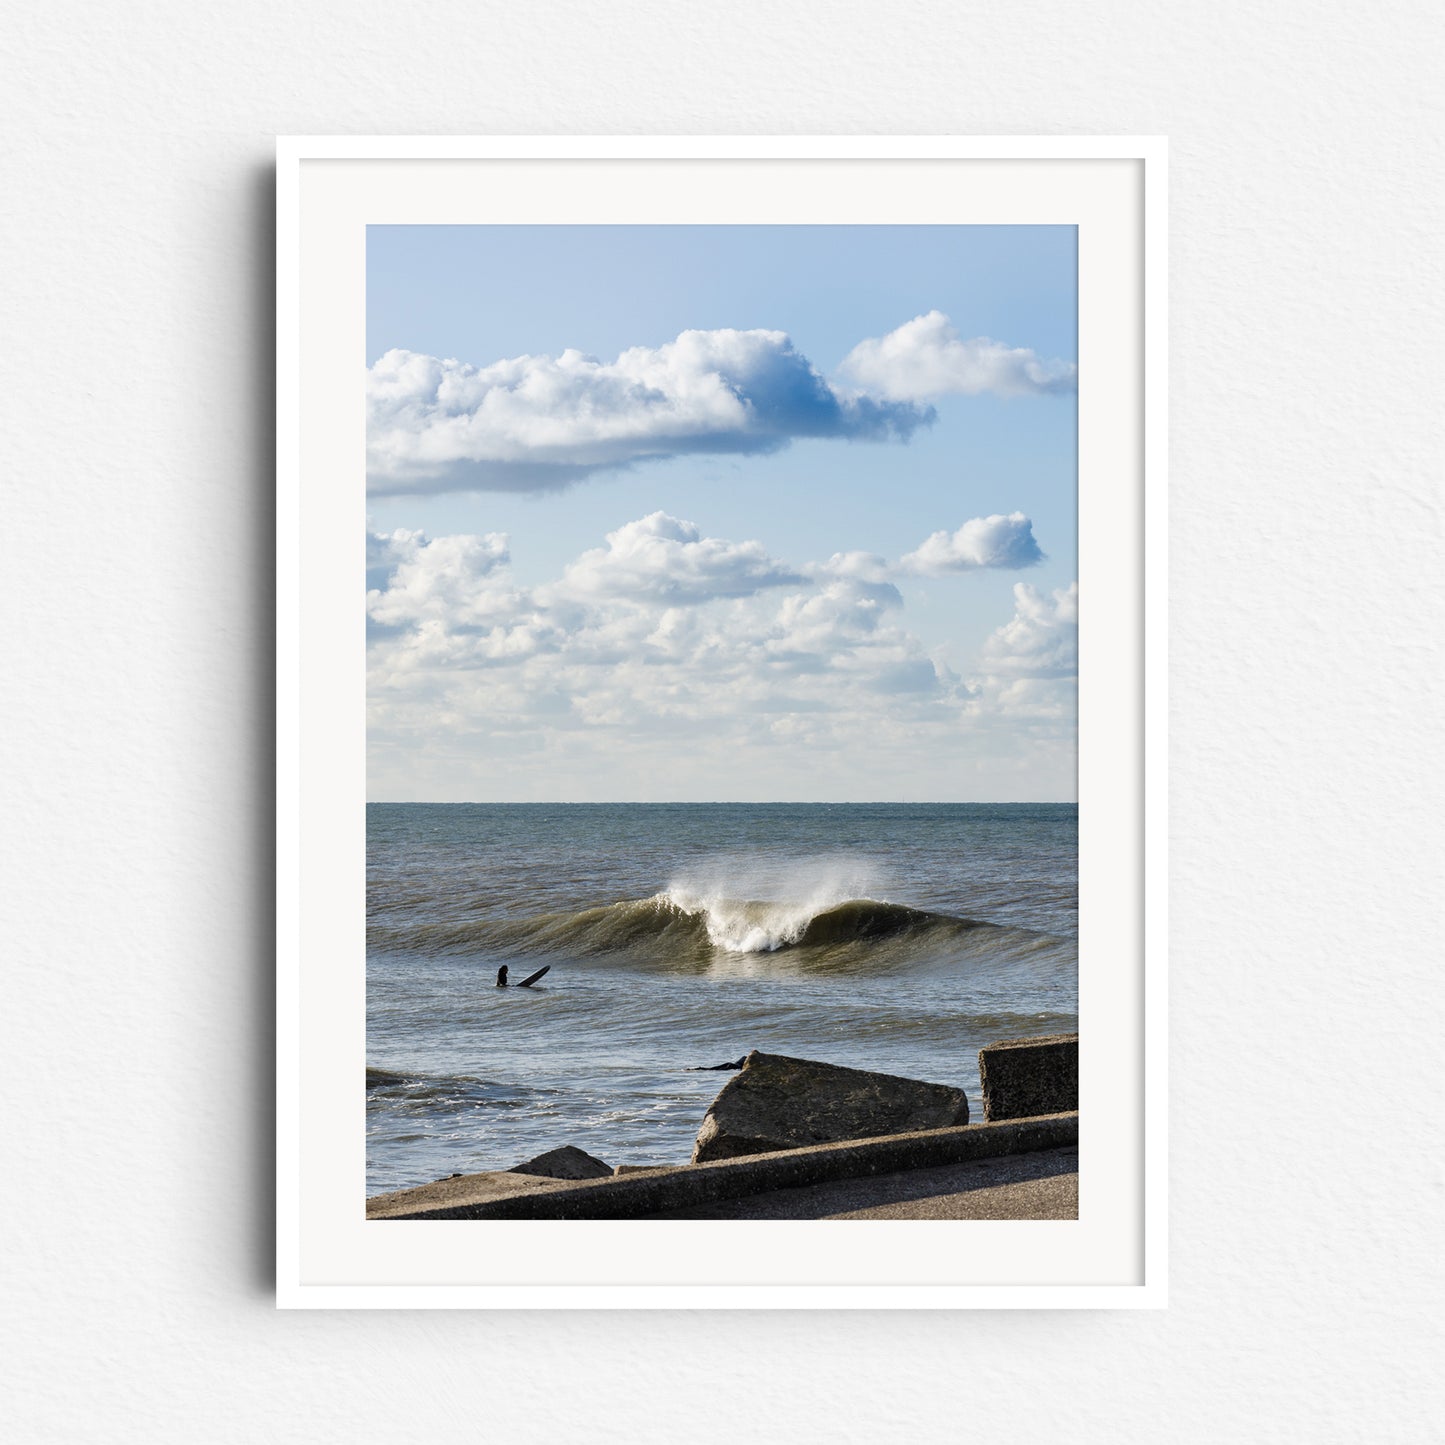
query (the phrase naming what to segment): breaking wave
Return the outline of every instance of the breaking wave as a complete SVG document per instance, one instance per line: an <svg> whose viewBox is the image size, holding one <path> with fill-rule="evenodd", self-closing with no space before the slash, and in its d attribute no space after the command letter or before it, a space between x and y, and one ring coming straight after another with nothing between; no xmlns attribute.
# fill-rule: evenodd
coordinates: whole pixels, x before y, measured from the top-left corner
<svg viewBox="0 0 1445 1445"><path fill-rule="evenodd" d="M795 903L736 901L674 889L647 901L661 910L671 910L695 927L701 927L712 946L731 953L769 953L796 946L834 945L896 936L911 931L938 928L957 930L988 926L971 920L860 897L822 904L814 901Z"/></svg>
<svg viewBox="0 0 1445 1445"><path fill-rule="evenodd" d="M452 954L483 950L490 954L559 956L569 958L616 954L705 963L722 955L762 955L789 952L802 961L835 962L889 945L946 946L983 931L998 939L1043 940L1048 937L981 921L868 898L799 902L735 900L674 888L649 897L571 912L510 919L476 918L396 926L374 919L370 929L371 946L431 954Z"/></svg>

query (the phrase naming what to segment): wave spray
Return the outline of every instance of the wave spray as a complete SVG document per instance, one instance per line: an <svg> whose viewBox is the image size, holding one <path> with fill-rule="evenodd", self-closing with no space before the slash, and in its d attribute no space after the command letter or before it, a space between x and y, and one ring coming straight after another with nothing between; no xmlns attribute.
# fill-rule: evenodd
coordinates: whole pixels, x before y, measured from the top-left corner
<svg viewBox="0 0 1445 1445"><path fill-rule="evenodd" d="M706 868L674 876L660 898L681 912L702 919L710 942L723 951L735 953L769 953L800 942L813 920L843 904L866 900L884 901L884 881L877 865L856 857L823 856L769 862L755 858L714 860Z"/></svg>

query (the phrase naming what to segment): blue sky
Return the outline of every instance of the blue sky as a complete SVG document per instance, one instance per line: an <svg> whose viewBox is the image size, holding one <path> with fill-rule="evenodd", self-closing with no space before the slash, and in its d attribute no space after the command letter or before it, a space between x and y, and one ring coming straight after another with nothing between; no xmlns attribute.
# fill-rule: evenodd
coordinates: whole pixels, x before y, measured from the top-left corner
<svg viewBox="0 0 1445 1445"><path fill-rule="evenodd" d="M1067 664L1051 632L1076 573L1076 237L1072 227L403 227L368 229L367 359L374 394L369 529L373 536L373 797L503 796L639 796L656 781L639 770L635 740L689 757L704 734L731 760L739 797L762 797L791 779L810 796L862 796L838 778L868 745L862 707L850 735L848 689L788 691L781 656L869 695L932 657L937 687L916 713L913 744L938 756L943 770L889 764L876 797L1072 797L1072 714L1058 690ZM671 589L637 568L678 568L721 589L667 625L694 629L690 664L643 628L642 606L661 607ZM600 696L611 688L598 638L641 640L660 701L630 719ZM854 564L848 596L874 607L801 644L786 630L810 588L843 615L845 583L817 571L835 554L870 553L888 566ZM709 626L739 641L722 671L745 700L732 720L700 705ZM1019 631L1033 660L1009 654L997 634L1019 622L1021 581L1048 604ZM696 529L684 536L657 524L608 545L606 535L659 513ZM919 553L925 538L993 518L952 547ZM1033 699L1027 708L988 716L989 688ZM677 797L695 797L714 774L682 767ZM490 551L433 545L437 539L502 536ZM756 423L716 419L737 392ZM592 629L586 666L565 626ZM422 698L453 721L427 731ZM704 333L686 360L672 344L684 333ZM576 361L496 368L510 358L565 358ZM772 681L746 675L746 655L765 661ZM903 740L904 710L881 721ZM975 676L985 653L1004 671ZM604 553L562 584L580 557ZM486 763L511 758L502 781Z"/></svg>

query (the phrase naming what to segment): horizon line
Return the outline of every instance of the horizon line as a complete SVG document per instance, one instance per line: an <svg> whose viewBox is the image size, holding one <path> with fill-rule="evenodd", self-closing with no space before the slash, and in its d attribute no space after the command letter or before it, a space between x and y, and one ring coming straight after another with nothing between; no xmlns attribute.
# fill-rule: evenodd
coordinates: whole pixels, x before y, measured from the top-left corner
<svg viewBox="0 0 1445 1445"><path fill-rule="evenodd" d="M1014 799L1010 800L932 799L928 800L886 799L803 800L775 799L728 800L724 799L644 800L622 798L602 800L507 800L485 799L450 800L423 799L381 800L367 798L366 806L693 806L1050 806L1077 806L1077 799Z"/></svg>

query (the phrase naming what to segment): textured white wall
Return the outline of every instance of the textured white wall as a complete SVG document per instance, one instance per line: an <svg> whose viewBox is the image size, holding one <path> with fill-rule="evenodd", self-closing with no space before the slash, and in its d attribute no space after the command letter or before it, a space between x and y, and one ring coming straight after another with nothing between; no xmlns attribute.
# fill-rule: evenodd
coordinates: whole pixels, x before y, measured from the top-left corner
<svg viewBox="0 0 1445 1445"><path fill-rule="evenodd" d="M6 1320L0 1362L20 1440L117 1442L479 1438L755 1440L1423 1440L1439 1429L1441 1128L1439 1124L1441 780L1426 734L1440 712L1441 211L1437 10L1433 5L1017 3L550 3L83 4L6 2L0 68L0 379L5 543L3 1004ZM1173 143L1173 1306L1167 1314L666 1315L277 1314L269 1296L271 426L269 157L275 132L1168 133Z"/></svg>

